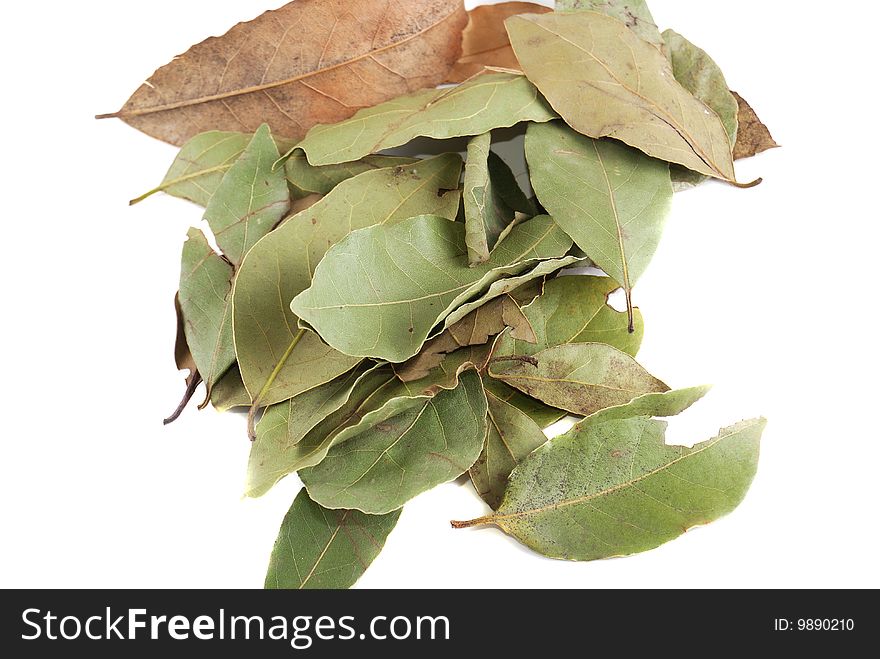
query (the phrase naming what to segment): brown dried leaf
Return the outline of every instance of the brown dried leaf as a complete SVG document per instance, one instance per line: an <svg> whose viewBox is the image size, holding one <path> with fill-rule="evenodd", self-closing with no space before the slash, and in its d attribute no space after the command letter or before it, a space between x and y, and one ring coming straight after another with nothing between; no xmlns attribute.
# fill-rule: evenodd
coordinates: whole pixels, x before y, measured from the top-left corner
<svg viewBox="0 0 880 659"><path fill-rule="evenodd" d="M510 16L529 13L542 14L553 10L548 7L529 2L504 2L499 4L479 6L468 12L469 21L462 35L462 55L448 76L448 82L456 83L461 82L479 73L487 66L519 70L521 69L512 48L503 22Z"/></svg>
<svg viewBox="0 0 880 659"><path fill-rule="evenodd" d="M511 336L529 343L535 343L537 338L530 324L517 303L510 295L504 295L482 306L468 315L435 338L427 342L420 353L406 362L395 367L395 373L402 382L411 382L426 377L431 370L440 365L448 354L464 347L485 345L491 337L498 335L506 328L511 328Z"/></svg>
<svg viewBox="0 0 880 659"><path fill-rule="evenodd" d="M179 299L179 294L175 294L174 302L176 314L176 337L174 349L174 357L177 368L182 371L187 369L188 373L185 382L186 386L181 400L174 412L162 422L165 426L177 420L190 401L196 389L202 380L187 342L184 327L184 322Z"/></svg>
<svg viewBox="0 0 880 659"><path fill-rule="evenodd" d="M223 36L209 38L160 68L132 96L120 111L111 115L152 136L177 145L206 130L254 132L262 122L268 123L274 134L299 140L314 124L339 122L361 109L444 81L461 52L459 36L468 21L462 0L297 0L248 22L238 24Z"/></svg>
<svg viewBox="0 0 880 659"><path fill-rule="evenodd" d="M739 106L738 120L739 124L739 129L733 155L736 160L748 158L767 150L780 147L771 136L768 128L763 124L749 104L737 92L731 92L736 99Z"/></svg>

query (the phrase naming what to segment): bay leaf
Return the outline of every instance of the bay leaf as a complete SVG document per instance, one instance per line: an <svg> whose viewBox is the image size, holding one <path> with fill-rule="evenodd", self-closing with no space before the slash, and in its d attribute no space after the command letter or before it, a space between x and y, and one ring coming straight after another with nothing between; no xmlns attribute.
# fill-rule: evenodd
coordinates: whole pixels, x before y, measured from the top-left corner
<svg viewBox="0 0 880 659"><path fill-rule="evenodd" d="M235 353L232 335L232 320L230 306L230 296L234 274L233 267L225 260L214 252L200 230L191 228L183 248L179 293L179 299L186 341L199 372L207 387L209 396L214 385L235 362Z"/></svg>
<svg viewBox="0 0 880 659"><path fill-rule="evenodd" d="M468 472L478 493L492 509L497 509L501 503L510 474L516 466L534 450L546 443L547 439L540 426L527 415L516 407L487 391L489 428L484 448L478 459Z"/></svg>
<svg viewBox="0 0 880 659"><path fill-rule="evenodd" d="M418 354L402 364L394 367L396 375L405 383L426 377L430 371L441 364L447 355L463 347L485 345L493 337L510 327L511 335L526 341L535 340L534 333L518 304L508 295L504 295L477 309L433 339L429 340Z"/></svg>
<svg viewBox="0 0 880 659"><path fill-rule="evenodd" d="M730 91L722 71L713 59L704 51L673 30L666 30L663 34L667 54L672 64L675 79L687 90L704 103L719 117L732 144L736 143L738 127L738 103ZM672 165L671 172L676 190L686 189L705 181L707 177L677 165Z"/></svg>
<svg viewBox="0 0 880 659"><path fill-rule="evenodd" d="M751 157L767 150L780 147L773 138L768 128L761 121L750 105L737 92L732 92L738 104L738 114L739 130L737 139L734 149L734 158L738 160Z"/></svg>
<svg viewBox="0 0 880 659"><path fill-rule="evenodd" d="M543 429L570 415L567 411L558 409L529 396L499 380L486 376L483 379L485 391L515 407L525 414Z"/></svg>
<svg viewBox="0 0 880 659"><path fill-rule="evenodd" d="M251 135L239 132L219 131L208 131L194 136L183 145L160 185L130 202L131 206L161 191L192 202L205 208L225 175L242 154L252 139Z"/></svg>
<svg viewBox="0 0 880 659"><path fill-rule="evenodd" d="M713 112L676 82L669 62L657 48L639 38L621 21L595 12L581 12L515 16L506 21L512 45L527 76L539 89L553 108L576 131L593 138L612 137L659 159L680 164L690 169L737 185L729 139L720 120Z"/></svg>
<svg viewBox="0 0 880 659"><path fill-rule="evenodd" d="M394 97L443 82L460 55L460 36L468 18L461 0L426 0L389 6L387 0L297 0L235 27L220 37L212 37L196 45L155 72L117 112L103 117L116 117L151 136L179 145L205 130L253 132L265 121L276 134L298 140L315 124L335 122L350 116L359 108L372 106Z"/></svg>
<svg viewBox="0 0 880 659"><path fill-rule="evenodd" d="M239 265L247 252L260 238L269 233L288 212L291 203L289 190L283 171L273 167L279 156L278 149L272 137L268 126L264 124L257 131L241 156L226 173L206 207L204 218L212 229L217 243L225 256L235 265Z"/></svg>
<svg viewBox="0 0 880 659"><path fill-rule="evenodd" d="M265 589L347 589L359 579L381 550L388 536L398 521L400 510L384 515L368 515L352 510L332 510L324 508L311 500L304 488L297 496L282 523L270 560L265 581Z"/></svg>
<svg viewBox="0 0 880 659"><path fill-rule="evenodd" d="M289 157L285 158L284 164L287 180L296 188L305 192L326 195L337 185L345 180L367 171L409 165L419 161L414 158L378 155L367 156L357 161L314 167L309 164L303 152L296 149Z"/></svg>
<svg viewBox="0 0 880 659"><path fill-rule="evenodd" d="M743 499L756 472L761 434L766 422L762 419L745 421L722 430L715 438L689 448L665 444L666 423L644 417L578 426L533 452L513 472L503 501L496 514L468 522L453 522L454 527L494 524L544 556L570 560L590 560L629 555L653 549L677 537L695 526L707 524L735 509Z"/></svg>
<svg viewBox="0 0 880 659"><path fill-rule="evenodd" d="M267 442L258 430L248 461L245 496L254 498L262 496L284 477L299 470L319 463L336 441L345 441L349 436L366 427L375 418L377 424L418 402L411 400L395 400L393 405L389 405L392 395L385 395L389 388L396 387L396 379L389 367L370 369L360 375L340 406L317 423L297 443ZM266 409L272 410L274 405Z"/></svg>
<svg viewBox="0 0 880 659"><path fill-rule="evenodd" d="M624 23L631 31L643 40L658 48L663 48L664 42L656 23L645 0L556 0L555 6L557 11L585 10L599 12L617 19Z"/></svg>
<svg viewBox="0 0 880 659"><path fill-rule="evenodd" d="M700 386L690 388L654 393L649 393L635 398L626 404L604 408L587 417L580 423L603 423L607 421L628 419L641 416L648 417L659 417L663 418L676 416L685 411L707 394L711 388L710 386Z"/></svg>
<svg viewBox="0 0 880 659"><path fill-rule="evenodd" d="M307 431L301 439L293 443L285 441L262 441L258 427L257 439L252 447L248 468L246 496L260 497L286 475L320 463L332 448L373 429L381 428L386 421L426 402L444 391L456 388L464 371L484 368L489 356L489 350L481 347L460 350L446 356L440 364L419 380L405 383L397 378L390 366L361 367L362 372L351 389L341 393L342 404Z"/></svg>
<svg viewBox="0 0 880 659"><path fill-rule="evenodd" d="M732 144L736 142L738 127L738 105L736 99L730 91L722 70L706 51L700 48L672 29L662 32L672 66L675 78L678 82L717 114Z"/></svg>
<svg viewBox="0 0 880 659"><path fill-rule="evenodd" d="M312 332L297 330L298 318L289 307L290 300L310 286L315 268L329 247L344 238L350 231L378 223L395 222L427 211L453 220L458 212L461 159L457 154L444 154L409 166L368 171L342 182L311 208L289 219L253 247L239 269L234 294L234 320L237 354L244 381L256 406L281 402L347 372L361 359L340 353L325 344Z"/></svg>
<svg viewBox="0 0 880 659"><path fill-rule="evenodd" d="M567 256L560 258L554 258L537 261L534 265L521 274L504 277L493 282L484 293L453 310L446 318L444 322L444 327L449 327L477 309L500 296L509 295L514 295L518 289L536 280L542 280L564 268L583 264L583 259L576 256Z"/></svg>
<svg viewBox="0 0 880 659"><path fill-rule="evenodd" d="M490 261L475 267L468 267L464 225L433 215L423 215L392 225L377 225L354 232L330 249L316 268L312 285L292 300L292 311L315 329L328 344L345 354L400 363L417 354L434 326L470 299L484 291L494 282L527 270L538 260L558 258L567 252L571 245L570 240L548 216L541 216L518 225L506 240L496 247Z"/></svg>
<svg viewBox="0 0 880 659"><path fill-rule="evenodd" d="M606 343L634 357L641 346L644 329L641 312L635 308L635 333L628 332L626 314L616 311L607 304L608 295L619 287L610 277L596 277L589 275L572 275L553 279L543 284L543 293L522 309L535 333L536 343L523 341L506 332L502 333L495 343L493 357L512 355L532 355L546 348L571 343ZM519 409L540 427L545 428L566 417L569 413L541 402L502 382L489 377L484 379L485 391Z"/></svg>
<svg viewBox="0 0 880 659"><path fill-rule="evenodd" d="M549 7L529 2L501 2L496 4L490 4L478 6L468 12L469 20L462 34L462 55L448 76L448 82L460 83L478 74L486 67L495 67L516 70L520 68L514 54L503 22L510 16L527 13L546 13L553 10Z"/></svg>
<svg viewBox="0 0 880 659"><path fill-rule="evenodd" d="M235 364L217 381L211 392L210 403L218 412L225 412L237 408L245 408L250 406L252 400L245 387L237 364Z"/></svg>
<svg viewBox="0 0 880 659"><path fill-rule="evenodd" d="M529 202L517 185L514 175L504 161L490 151L491 133L473 137L468 143L463 195L467 244L470 264L475 265L488 261L491 251L504 235L515 219L517 210L529 209ZM517 200L520 205L519 209L514 206ZM515 200L513 205L508 203L511 198Z"/></svg>
<svg viewBox="0 0 880 659"><path fill-rule="evenodd" d="M609 140L596 140L577 133L562 122L529 125L526 137L526 154L533 186L542 204L566 232L593 262L622 286L626 295L630 326L634 328L632 289L646 269L658 246L673 195L668 165L623 144Z"/></svg>
<svg viewBox="0 0 880 659"><path fill-rule="evenodd" d="M618 284L610 278L586 275L574 275L555 278L545 283L543 294L523 309L523 313L535 332L536 342L522 341L508 332L502 333L495 345L494 356L531 355L550 347L575 343L604 343L635 357L641 344L645 327L639 309L634 310L635 332L629 333L626 314L617 311L608 305L608 296L618 288Z"/></svg>
<svg viewBox="0 0 880 659"><path fill-rule="evenodd" d="M415 496L442 483L455 479L470 468L479 456L487 430L487 403L479 375L472 370L461 373L459 386L452 390L442 392L425 402L379 424L343 444L334 446L319 465L300 471L300 476L312 499L328 508L350 508L371 514L382 514L398 509Z"/></svg>
<svg viewBox="0 0 880 659"><path fill-rule="evenodd" d="M487 73L476 77L454 88L425 90L361 110L351 118L335 124L315 126L297 147L306 153L309 163L316 166L353 161L379 151L404 145L417 137L443 139L484 134L496 128L508 127L527 121L542 122L551 120L556 116L532 84L522 75L511 73Z"/></svg>
<svg viewBox="0 0 880 659"><path fill-rule="evenodd" d="M361 388L356 400L360 401L364 390L363 383L384 384L388 377L368 378L364 376L376 367L365 363L359 365L346 374L285 401L267 407L256 428L256 438L251 445L247 471L247 496L256 497L265 494L278 481L301 466L304 453L295 447L313 430L326 419L338 411L350 401L356 386L361 382Z"/></svg>
<svg viewBox="0 0 880 659"><path fill-rule="evenodd" d="M604 408L624 404L643 394L669 391L665 384L652 376L629 355L605 344L574 343L548 348L530 356L513 355L493 358L488 367L489 375L547 404L585 417Z"/></svg>

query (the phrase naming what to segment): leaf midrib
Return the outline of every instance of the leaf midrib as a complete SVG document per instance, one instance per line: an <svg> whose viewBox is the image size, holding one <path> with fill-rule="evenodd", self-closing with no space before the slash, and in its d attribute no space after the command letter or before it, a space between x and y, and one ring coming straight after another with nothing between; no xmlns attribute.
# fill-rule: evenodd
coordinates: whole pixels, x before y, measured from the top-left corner
<svg viewBox="0 0 880 659"><path fill-rule="evenodd" d="M718 443L740 433L741 429L735 433L719 436L698 449L693 449L677 458L654 469L636 478L633 478L595 493L551 504L537 508L511 513L491 516L487 521L494 523L500 523L504 520L525 517L584 503L613 494L625 488L631 487L672 467L682 461L715 447Z"/></svg>
<svg viewBox="0 0 880 659"><path fill-rule="evenodd" d="M505 381L531 381L545 383L555 383L574 384L579 386L606 389L610 391L614 391L628 393L634 393L645 396L645 392L633 389L620 388L600 383L594 383L564 378L555 378L539 377L520 375L510 375L500 374L496 377ZM656 392L646 392L648 393L658 393Z"/></svg>
<svg viewBox="0 0 880 659"><path fill-rule="evenodd" d="M299 588L302 589L305 585L313 576L317 567L321 562L344 524L347 517L350 511L346 509L337 523L336 527L307 575L301 582Z"/></svg>

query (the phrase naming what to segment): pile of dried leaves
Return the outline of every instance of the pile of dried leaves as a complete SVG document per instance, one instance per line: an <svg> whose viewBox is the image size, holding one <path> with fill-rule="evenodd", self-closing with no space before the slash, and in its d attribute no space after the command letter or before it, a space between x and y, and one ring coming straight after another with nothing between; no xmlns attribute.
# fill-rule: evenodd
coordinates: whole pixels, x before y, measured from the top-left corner
<svg viewBox="0 0 880 659"><path fill-rule="evenodd" d="M707 387L673 390L634 361L644 327L630 295L656 250L674 191L713 177L737 186L733 160L776 146L747 103L730 91L719 68L707 54L673 31L661 33L640 0L562 0L556 10L517 1L466 12L461 1L298 0L195 46L155 73L115 115L148 134L183 147L158 190L202 205L219 254L200 229L191 229L183 249L176 362L190 373L182 409L202 381L215 409L247 408L252 442L246 495L259 497L287 474L297 473L305 485L283 522L266 577L266 587L347 587L354 583L378 553L408 499L466 473L494 513L454 527L493 524L547 557L587 560L646 551L731 511L742 500L756 469L763 419L741 422L691 449L665 444L663 418L681 413L706 393ZM491 150L493 129L520 128L534 197L522 190L508 165ZM458 151L417 159L386 154L416 138L468 137L466 165ZM543 429L569 414L581 418L571 430L548 441ZM609 307L608 294L623 288L627 313ZM561 272L590 264L608 276Z"/></svg>

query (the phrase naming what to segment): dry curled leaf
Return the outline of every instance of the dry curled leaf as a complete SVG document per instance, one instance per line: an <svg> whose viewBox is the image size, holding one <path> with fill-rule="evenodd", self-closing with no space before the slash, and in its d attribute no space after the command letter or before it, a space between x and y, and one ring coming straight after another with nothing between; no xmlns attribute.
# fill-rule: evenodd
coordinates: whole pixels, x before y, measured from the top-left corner
<svg viewBox="0 0 880 659"><path fill-rule="evenodd" d="M180 371L189 371L185 380L186 386L181 401L173 413L163 421L165 426L177 420L191 399L202 380L187 342L184 326L184 321L179 298L179 294L175 294L174 302L176 314L176 320L177 330L174 351L175 364Z"/></svg>
<svg viewBox="0 0 880 659"><path fill-rule="evenodd" d="M480 307L425 344L419 354L395 368L396 375L404 382L414 381L427 376L430 370L438 366L448 354L464 347L486 344L490 338L499 334L509 327L511 337L529 343L534 343L538 340L529 322L517 303L510 295L504 295Z"/></svg>
<svg viewBox="0 0 880 659"><path fill-rule="evenodd" d="M248 22L238 24L222 36L204 40L156 71L132 96L119 112L101 117L116 117L149 135L177 145L206 130L254 132L261 123L267 122L275 134L299 140L316 123L333 123L349 117L359 109L444 81L460 54L460 34L468 21L462 0L422 0L416 3L399 0L297 0Z"/></svg>
<svg viewBox="0 0 880 659"><path fill-rule="evenodd" d="M513 51L503 22L510 16L529 13L539 14L553 11L549 7L529 2L503 2L498 4L479 6L468 12L469 21L462 35L462 55L449 75L448 82L456 83L461 82L477 74L487 66L520 70L519 64Z"/></svg>
<svg viewBox="0 0 880 659"><path fill-rule="evenodd" d="M739 106L738 120L739 124L739 130L733 154L735 159L742 159L751 157L767 150L780 147L773 138L768 128L763 124L749 104L737 92L732 92Z"/></svg>

